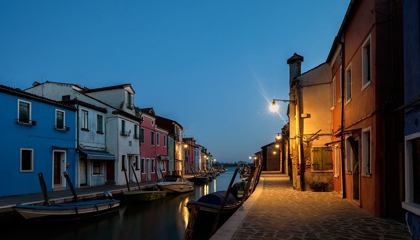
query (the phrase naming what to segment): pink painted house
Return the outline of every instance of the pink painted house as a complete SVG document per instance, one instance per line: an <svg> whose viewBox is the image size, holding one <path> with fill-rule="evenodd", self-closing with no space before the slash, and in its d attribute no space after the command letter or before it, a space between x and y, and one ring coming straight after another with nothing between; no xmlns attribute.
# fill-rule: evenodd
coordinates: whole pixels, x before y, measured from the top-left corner
<svg viewBox="0 0 420 240"><path fill-rule="evenodd" d="M140 132L140 155L141 159L140 164L141 182L150 181L161 179L166 175L168 167L168 159L167 149L168 131L156 125L156 119L155 114L153 108L147 108L143 109L137 109L139 115L142 120Z"/></svg>

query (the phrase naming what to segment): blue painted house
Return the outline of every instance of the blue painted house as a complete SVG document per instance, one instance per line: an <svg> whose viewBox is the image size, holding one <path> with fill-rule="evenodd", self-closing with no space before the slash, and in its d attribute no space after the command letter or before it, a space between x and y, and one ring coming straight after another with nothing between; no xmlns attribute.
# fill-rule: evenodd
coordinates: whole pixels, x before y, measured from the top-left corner
<svg viewBox="0 0 420 240"><path fill-rule="evenodd" d="M75 181L75 157L76 137L75 126L76 112L74 107L55 101L24 92L20 90L0 85L0 95L2 122L0 129L2 134L0 141L1 150L0 153L0 196L32 193L41 192L38 177L38 173L42 172L45 180L48 191L66 189L67 184L62 172L67 171L70 177L71 181Z"/></svg>
<svg viewBox="0 0 420 240"><path fill-rule="evenodd" d="M415 218L420 222L420 66L420 4L418 0L405 0L403 3L403 18L404 68L404 90L405 94L404 101L404 105L398 109L405 111L405 189L405 201L401 204L408 212L413 213ZM417 230L417 239L420 235L420 231Z"/></svg>

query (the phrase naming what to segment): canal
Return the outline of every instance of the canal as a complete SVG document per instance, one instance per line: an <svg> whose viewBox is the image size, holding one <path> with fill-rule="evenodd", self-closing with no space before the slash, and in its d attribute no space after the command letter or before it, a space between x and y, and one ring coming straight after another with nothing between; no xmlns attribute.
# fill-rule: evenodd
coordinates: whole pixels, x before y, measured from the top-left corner
<svg viewBox="0 0 420 240"><path fill-rule="evenodd" d="M118 213L108 215L103 217L68 223L31 223L21 219L9 224L3 226L2 235L9 239L77 240L108 239L135 240L164 239L178 240L183 238L188 221L189 213L186 204L191 200L196 200L202 196L217 191L226 190L233 175L235 168L230 168L227 172L221 174L214 180L208 184L196 186L193 192L182 194L168 194L167 198L151 202L145 202L126 205L123 203ZM235 182L240 181L237 175Z"/></svg>

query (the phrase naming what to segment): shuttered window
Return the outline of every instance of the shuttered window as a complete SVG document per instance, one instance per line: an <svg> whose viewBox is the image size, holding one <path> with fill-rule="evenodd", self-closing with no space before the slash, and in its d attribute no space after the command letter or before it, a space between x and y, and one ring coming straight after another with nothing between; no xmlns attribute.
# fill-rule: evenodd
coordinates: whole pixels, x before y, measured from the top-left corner
<svg viewBox="0 0 420 240"><path fill-rule="evenodd" d="M315 170L332 170L332 152L331 148L327 147L313 147L312 150L312 169Z"/></svg>

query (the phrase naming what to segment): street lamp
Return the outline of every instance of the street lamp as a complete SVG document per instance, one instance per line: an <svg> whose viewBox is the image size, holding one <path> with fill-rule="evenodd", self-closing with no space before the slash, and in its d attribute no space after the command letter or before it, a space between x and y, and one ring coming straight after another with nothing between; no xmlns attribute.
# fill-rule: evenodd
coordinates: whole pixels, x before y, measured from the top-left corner
<svg viewBox="0 0 420 240"><path fill-rule="evenodd" d="M279 107L276 103L276 101L281 101L286 103L289 102L296 105L296 100L289 100L277 99L273 99L273 101L271 105L270 106L270 110L273 112L277 112L279 108Z"/></svg>
<svg viewBox="0 0 420 240"><path fill-rule="evenodd" d="M276 137L275 137L278 142L282 137L279 132Z"/></svg>
<svg viewBox="0 0 420 240"><path fill-rule="evenodd" d="M186 142L184 145L184 148L188 148L188 144Z"/></svg>

